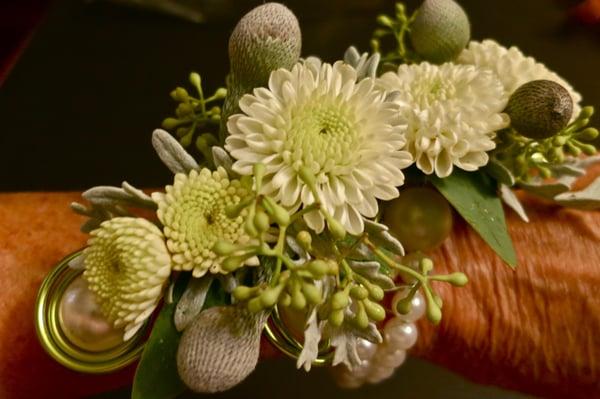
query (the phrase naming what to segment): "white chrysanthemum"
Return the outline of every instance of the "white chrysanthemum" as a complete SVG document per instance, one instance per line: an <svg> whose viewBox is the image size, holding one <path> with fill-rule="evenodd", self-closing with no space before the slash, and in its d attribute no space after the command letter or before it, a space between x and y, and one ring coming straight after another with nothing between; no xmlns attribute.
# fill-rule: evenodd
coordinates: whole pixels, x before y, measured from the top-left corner
<svg viewBox="0 0 600 399"><path fill-rule="evenodd" d="M139 329L156 308L171 271L171 262L162 233L154 224L142 218L118 217L102 223L100 227L92 232L84 253L85 270L83 275L90 289L95 295L104 314L116 328L124 327L124 340L131 338Z"/></svg>
<svg viewBox="0 0 600 399"><path fill-rule="evenodd" d="M315 202L313 196L298 174L302 165L310 169L317 179L317 186L324 208L352 234L359 234L364 230L363 217L374 217L378 211L377 199L389 200L399 195L396 187L404 183L402 169L411 163L410 153L402 150L405 144L405 126L400 124L396 105L386 101L384 92L375 88L374 79L366 78L357 83L357 71L349 65L339 62L332 65L311 58L295 65L291 70L280 69L271 73L268 88L256 88L252 95L244 95L239 104L244 114L233 115L228 122L229 136L226 141L226 148L237 161L232 166L236 172L245 175L251 174L253 165L260 162L266 165L263 193L269 195L286 207L293 209ZM319 233L324 229L324 217L315 211L305 215L306 223Z"/></svg>
<svg viewBox="0 0 600 399"><path fill-rule="evenodd" d="M400 107L400 115L408 126L407 135L407 148L415 159L417 167L427 174L435 173L438 177L447 177L452 171L454 166L471 172L488 163L487 152L495 148L494 136L496 131L508 126L508 116L502 113L508 98L499 80L493 73L470 66L457 65L449 63L437 66L424 62L420 64L401 65L396 72L388 72L379 77L378 84L387 91L396 91L394 100Z"/></svg>
<svg viewBox="0 0 600 399"><path fill-rule="evenodd" d="M568 91L572 98L573 102L573 118L577 117L581 109L579 104L582 98L580 94L575 91L569 83L530 56L526 56L516 47L505 48L492 40L485 40L481 42L471 41L466 49L463 51L455 62L461 64L475 65L480 68L485 68L491 70L497 74L504 86L509 96L520 86L530 81L543 79L553 81L561 85Z"/></svg>
<svg viewBox="0 0 600 399"><path fill-rule="evenodd" d="M229 218L224 209L229 205L236 205L251 192L243 186L239 180L230 180L224 168L220 167L215 172L205 168L199 171L193 170L187 175L182 173L176 174L174 184L165 188L165 193L153 192L152 197L158 206L157 215L164 227L164 233L167 238L167 246L172 255L173 270L193 271L193 277L201 277L209 271L213 273L226 273L221 266L223 258L214 253L212 249L216 241L223 240L233 243L243 243L249 240L243 229L243 224L246 213L245 209L237 218ZM249 263L255 263L255 257Z"/></svg>

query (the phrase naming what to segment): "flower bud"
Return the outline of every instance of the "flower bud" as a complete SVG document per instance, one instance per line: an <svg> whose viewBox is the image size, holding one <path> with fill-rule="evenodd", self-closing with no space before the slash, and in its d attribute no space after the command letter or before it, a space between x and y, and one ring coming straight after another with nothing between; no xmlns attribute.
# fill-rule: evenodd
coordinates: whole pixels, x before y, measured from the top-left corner
<svg viewBox="0 0 600 399"><path fill-rule="evenodd" d="M418 10L415 19L410 28L410 39L417 53L425 59L435 63L442 63L455 59L468 43L470 38L470 24L466 14L459 4L452 0L425 0Z"/></svg>
<svg viewBox="0 0 600 399"><path fill-rule="evenodd" d="M344 228L341 223L340 223L335 219L330 216L327 218L327 222L328 228L334 239L338 240L342 240L345 238L346 232Z"/></svg>
<svg viewBox="0 0 600 399"><path fill-rule="evenodd" d="M426 314L429 321L436 325L441 321L442 315L441 309L435 304L430 303L429 305L428 303Z"/></svg>
<svg viewBox="0 0 600 399"><path fill-rule="evenodd" d="M165 118L162 123L162 128L170 130L175 128L182 122L178 119L174 119L176 118L168 117L170 118Z"/></svg>
<svg viewBox="0 0 600 399"><path fill-rule="evenodd" d="M215 92L213 96L216 98L214 99L222 99L226 97L227 93L227 89L223 87L219 87Z"/></svg>
<svg viewBox="0 0 600 399"><path fill-rule="evenodd" d="M348 306L349 302L349 298L347 293L344 291L338 291L332 296L331 303L332 309L335 310L343 309Z"/></svg>
<svg viewBox="0 0 600 399"><path fill-rule="evenodd" d="M333 310L330 314L328 319L332 326L337 327L341 326L344 320L344 316L345 316L343 308L338 310Z"/></svg>
<svg viewBox="0 0 600 399"><path fill-rule="evenodd" d="M558 83L548 80L534 80L522 85L511 95L505 111L509 115L512 127L523 136L538 140L554 136L567 125L571 118L573 109L573 101L568 91Z"/></svg>
<svg viewBox="0 0 600 399"><path fill-rule="evenodd" d="M269 308L274 306L277 302L280 294L282 290L281 286L277 286L279 287L274 287L265 289L261 294L259 298L260 298L261 303L264 308Z"/></svg>
<svg viewBox="0 0 600 399"><path fill-rule="evenodd" d="M241 286L238 286L234 289L232 294L236 300L241 301L245 301L249 299L254 293L256 291L253 287L243 286L239 285Z"/></svg>
<svg viewBox="0 0 600 399"><path fill-rule="evenodd" d="M354 322L358 328L362 329L366 329L368 327L369 323L369 318L365 309L364 303L362 302L358 302L358 307L354 320Z"/></svg>
<svg viewBox="0 0 600 399"><path fill-rule="evenodd" d="M319 279L321 278L327 273L328 269L328 265L326 262L317 259L312 261L308 263L307 267L308 269L315 278L315 279Z"/></svg>
<svg viewBox="0 0 600 399"><path fill-rule="evenodd" d="M377 322L381 321L385 319L386 313L383 307L377 303L371 301L366 299L361 302L365 305L365 310L369 318Z"/></svg>
<svg viewBox="0 0 600 399"><path fill-rule="evenodd" d="M449 275L448 276L448 282L453 285L461 287L466 285L468 282L468 278L466 274L460 272L456 272Z"/></svg>
<svg viewBox="0 0 600 399"><path fill-rule="evenodd" d="M297 234L296 239L303 249L307 251L310 251L312 242L312 238L311 234L307 231L306 230L302 230Z"/></svg>
<svg viewBox="0 0 600 399"><path fill-rule="evenodd" d="M355 299L359 300L363 300L367 298L369 294L368 290L364 287L359 285L353 287L350 291L350 296Z"/></svg>
<svg viewBox="0 0 600 399"><path fill-rule="evenodd" d="M247 306L249 311L253 313L257 313L263 310L263 306L260 298L256 297L249 300Z"/></svg>
<svg viewBox="0 0 600 399"><path fill-rule="evenodd" d="M195 72L191 72L189 76L189 80L192 85L197 88L200 88L201 86L201 78L199 74Z"/></svg>
<svg viewBox="0 0 600 399"><path fill-rule="evenodd" d="M218 240L214 245L212 249L216 254L222 256L226 256L230 255L237 250L238 250L238 246L237 246L230 242L225 240Z"/></svg>
<svg viewBox="0 0 600 399"><path fill-rule="evenodd" d="M259 233L260 233L264 232L268 230L270 226L270 221L268 216L263 210L259 209L257 209L257 210L254 217L254 226Z"/></svg>
<svg viewBox="0 0 600 399"><path fill-rule="evenodd" d="M307 302L305 297L299 289L292 291L291 300L291 307L297 310L301 310L305 308L306 306L306 302Z"/></svg>
<svg viewBox="0 0 600 399"><path fill-rule="evenodd" d="M377 285L373 284L369 284L368 286L367 284L367 289L369 292L369 296L374 300L378 302L382 300L384 297L384 292L382 288Z"/></svg>
<svg viewBox="0 0 600 399"><path fill-rule="evenodd" d="M593 140L597 138L599 134L599 131L595 128L591 128L591 127L583 130L577 133L577 138L581 140L588 141L589 141Z"/></svg>
<svg viewBox="0 0 600 399"><path fill-rule="evenodd" d="M303 283L302 286L302 291L307 301L314 305L318 304L320 303L322 299L320 290L314 285L312 284L307 283Z"/></svg>

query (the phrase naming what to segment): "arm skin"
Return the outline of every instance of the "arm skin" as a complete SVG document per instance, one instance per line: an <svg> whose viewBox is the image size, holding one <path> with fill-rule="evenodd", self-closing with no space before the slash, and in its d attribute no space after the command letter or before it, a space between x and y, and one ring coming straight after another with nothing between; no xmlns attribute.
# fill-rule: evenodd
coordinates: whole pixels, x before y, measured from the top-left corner
<svg viewBox="0 0 600 399"><path fill-rule="evenodd" d="M471 281L465 288L452 288L443 283L437 287L444 300L443 321L436 327L421 321L420 338L414 353L462 374L475 381L549 397L589 398L600 396L600 274L600 212L584 212L565 209L527 197L522 197L531 219L529 224L522 222L511 212L507 212L509 226L519 258L519 267L514 271L503 264L473 231L457 218L452 236L433 255L438 271L464 271ZM131 383L132 369L106 376L87 376L66 370L51 360L38 344L32 322L36 291L48 270L62 257L84 245L86 238L78 229L83 219L67 209L69 202L80 199L78 193L23 193L19 194L0 194L0 378L0 397L7 399L42 397L73 398L109 390ZM589 175L600 175L600 166Z"/></svg>

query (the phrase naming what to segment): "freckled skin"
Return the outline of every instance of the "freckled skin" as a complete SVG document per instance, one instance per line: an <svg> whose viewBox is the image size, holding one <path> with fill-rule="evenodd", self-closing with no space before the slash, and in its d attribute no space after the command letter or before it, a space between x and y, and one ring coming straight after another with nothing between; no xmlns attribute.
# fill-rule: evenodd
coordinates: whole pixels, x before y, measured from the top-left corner
<svg viewBox="0 0 600 399"><path fill-rule="evenodd" d="M470 283L462 289L434 283L444 299L443 318L439 326L434 327L425 320L419 322L419 339L413 353L456 371L480 383L493 384L550 398L585 398L600 397L600 334L600 297L596 294L600 281L600 211L588 212L569 210L520 194L532 220L528 225L507 210L509 229L518 254L519 267L512 272L463 221L456 220L450 237L432 254L437 272L463 271L469 276ZM20 194L0 194L0 348L0 397L4 399L57 398L77 398L131 384L133 370L102 376L87 376L67 370L50 359L37 342L33 325L33 306L37 289L48 270L65 255L83 246L87 237L77 231L82 219L67 208L70 202L80 198L77 193L24 193ZM277 356L265 343L261 351L265 357ZM600 174L600 165L578 187Z"/></svg>

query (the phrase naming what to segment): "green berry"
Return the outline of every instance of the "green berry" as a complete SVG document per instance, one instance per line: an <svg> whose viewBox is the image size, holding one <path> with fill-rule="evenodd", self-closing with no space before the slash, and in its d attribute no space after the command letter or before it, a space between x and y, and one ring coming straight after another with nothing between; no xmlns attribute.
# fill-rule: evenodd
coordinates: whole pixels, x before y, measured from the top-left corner
<svg viewBox="0 0 600 399"><path fill-rule="evenodd" d="M263 307L262 302L259 297L255 297L248 301L248 305L247 306L249 311L253 313L257 313L263 310Z"/></svg>
<svg viewBox="0 0 600 399"><path fill-rule="evenodd" d="M377 322L384 320L386 315L385 309L380 305L367 299L366 299L361 302L365 305L365 310L369 318Z"/></svg>
<svg viewBox="0 0 600 399"><path fill-rule="evenodd" d="M350 291L350 295L355 299L360 300L366 299L369 295L369 291L364 287L359 285L353 287Z"/></svg>
<svg viewBox="0 0 600 399"><path fill-rule="evenodd" d="M358 302L358 309L355 316L354 321L354 322L358 328L362 329L366 329L368 326L369 322L369 318L365 309L363 302Z"/></svg>
<svg viewBox="0 0 600 399"><path fill-rule="evenodd" d="M523 136L538 140L554 136L566 126L571 118L573 110L573 101L568 91L558 83L548 80L534 80L520 86L511 96L505 111L511 119L511 126Z"/></svg>
<svg viewBox="0 0 600 399"><path fill-rule="evenodd" d="M384 210L383 220L390 230L402 244L407 252L428 251L438 247L449 235L452 228L452 210L445 198L435 190L427 187L411 187L401 191L400 196L388 203Z"/></svg>
<svg viewBox="0 0 600 399"><path fill-rule="evenodd" d="M309 262L307 268L316 279L320 279L321 278L326 274L329 269L329 267L327 263L319 259Z"/></svg>
<svg viewBox="0 0 600 399"><path fill-rule="evenodd" d="M332 309L336 310L343 309L348 306L349 302L349 298L347 293L344 291L338 291L332 296L331 303Z"/></svg>
<svg viewBox="0 0 600 399"><path fill-rule="evenodd" d="M255 291L255 289L250 287L244 286L237 286L232 293L235 299L239 301L245 301L249 299L253 294Z"/></svg>
<svg viewBox="0 0 600 399"><path fill-rule="evenodd" d="M292 292L291 301L291 307L297 310L301 310L305 308L307 303L305 296L304 296L300 290L301 289L297 289Z"/></svg>
<svg viewBox="0 0 600 399"><path fill-rule="evenodd" d="M322 298L320 290L314 285L312 284L307 283L303 283L302 286L302 291L307 301L314 305L318 304L321 302Z"/></svg>
<svg viewBox="0 0 600 399"><path fill-rule="evenodd" d="M333 310L330 314L328 319L331 324L335 327L337 327L341 326L344 320L344 315L345 317L344 311L343 309L339 309L337 310Z"/></svg>
<svg viewBox="0 0 600 399"><path fill-rule="evenodd" d="M418 10L416 18L410 28L410 36L411 42L416 52L426 60L436 63L442 63L455 59L465 47L470 39L470 24L467 15L460 5L452 0L425 0Z"/></svg>

